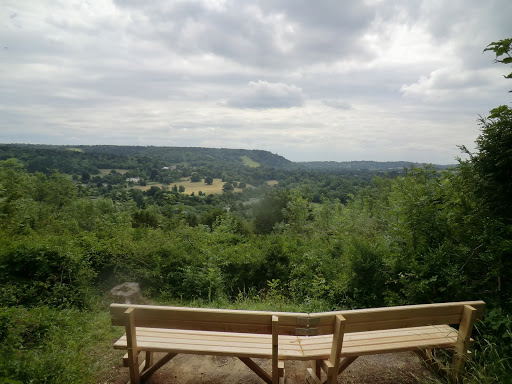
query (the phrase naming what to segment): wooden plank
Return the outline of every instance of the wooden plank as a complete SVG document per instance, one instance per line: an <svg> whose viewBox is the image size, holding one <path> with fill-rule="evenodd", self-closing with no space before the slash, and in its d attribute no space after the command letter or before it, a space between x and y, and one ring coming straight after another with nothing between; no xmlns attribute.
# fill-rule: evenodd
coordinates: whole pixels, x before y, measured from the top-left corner
<svg viewBox="0 0 512 384"><path fill-rule="evenodd" d="M457 339L457 331L449 334L442 333L420 334L398 334L395 336L379 337L381 338L373 337L365 339L360 338L352 340L347 337L344 341L344 348L356 346L360 347L383 344L401 344L399 343L415 340L419 342L423 341L427 341L430 339L445 339L450 342L455 343ZM331 342L324 339L314 343L308 344L302 343L302 350L307 351L320 348L331 347Z"/></svg>
<svg viewBox="0 0 512 384"><path fill-rule="evenodd" d="M481 301L467 301L463 302L456 302L400 306L375 308L351 310L347 310L331 312L315 313L310 316L317 317L330 316L339 314L345 317L347 321L347 325L352 321L362 322L371 321L376 318L383 320L397 319L404 319L412 317L431 317L436 315L443 316L457 314L462 315L462 310L465 305L469 305L473 307L477 310L477 319L482 319L485 306L485 302ZM326 324L321 320L320 325Z"/></svg>
<svg viewBox="0 0 512 384"><path fill-rule="evenodd" d="M153 373L177 355L176 353L168 353L154 364L153 364L148 368L141 374L141 381L143 381L150 377Z"/></svg>
<svg viewBox="0 0 512 384"><path fill-rule="evenodd" d="M169 337L148 337L140 336L141 331L137 328L138 340L141 348L145 350L164 351L173 350L184 353L212 354L219 353L232 356L243 353L249 357L252 353L254 357L271 357L271 344L268 336L260 336L266 338L262 343L256 342L252 336L246 335L252 342L242 342L228 338L226 342L210 341L207 336L202 336L201 333L192 335L193 339L187 339L182 330L178 336L185 339ZM402 342L409 342L405 347L410 348L411 343L418 346L427 346L435 343L440 344L439 339L446 345L453 347L456 341L456 331L449 327L442 327L438 329L434 327L423 328L413 330L403 330L383 331L383 337L379 337L379 332L373 332L345 335L342 355L348 351L355 353L366 353L370 350L382 351L383 347L388 350L403 350L403 346L398 345ZM279 358L284 359L306 359L317 356L324 358L329 358L332 345L332 336L325 336L306 338L302 338L300 344L290 337L280 336L286 340L279 340ZM122 338L114 346L119 349L126 349L126 340ZM361 337L369 336L365 339ZM362 351L363 347L367 348Z"/></svg>
<svg viewBox="0 0 512 384"><path fill-rule="evenodd" d="M229 337L224 342L222 337L212 341L208 340L209 335L204 336L200 333L190 336L194 339L187 339L187 335L180 331L178 339L168 335L159 337L156 332L152 337L139 336L143 332L137 329L138 339L141 348L148 350L163 351L174 350L184 353L212 354L219 353L231 356L244 353L249 357L252 353L254 357L271 357L271 343L268 336L260 336L266 339L258 343L252 336L246 335L250 342L238 341ZM410 348L411 343L418 346L439 345L441 339L445 346L455 347L457 332L449 327L425 327L413 330L402 330L382 331L382 338L378 332L373 332L345 335L342 355L350 351L354 353L366 353L370 350L382 351L383 347L388 350L403 350L402 342L408 342L405 348ZM329 358L332 345L332 336L325 336L301 338L300 344L296 338L281 336L279 342L279 359L305 359L317 356L323 358ZM125 337L117 341L115 347L119 349L126 349L126 341Z"/></svg>
<svg viewBox="0 0 512 384"><path fill-rule="evenodd" d="M254 372L263 380L268 384L272 384L272 378L257 364L250 358L246 357L239 357L240 360Z"/></svg>
<svg viewBox="0 0 512 384"><path fill-rule="evenodd" d="M120 304L113 303L110 307L112 325L123 325L120 320L125 310L132 307L138 309L136 312L136 318L137 326L148 327L162 327L154 324L177 323L191 323L189 329L193 329L194 324L204 327L217 323L236 324L244 324L256 326L262 326L267 329L269 334L271 333L271 327L267 319L274 315L280 317L280 325L289 326L295 328L297 323L297 317L307 317L307 314L299 313L274 312L256 311L233 310L200 308L176 307L142 305Z"/></svg>
<svg viewBox="0 0 512 384"><path fill-rule="evenodd" d="M453 314L455 315L439 316L435 316L420 318L399 319L383 320L379 320L376 318L371 321L358 322L352 318L347 320L345 327L345 333L376 331L381 330L394 329L432 325L459 324L461 319L460 314ZM319 335L333 334L330 326L321 325L316 328Z"/></svg>
<svg viewBox="0 0 512 384"><path fill-rule="evenodd" d="M338 370L338 375L340 374L352 364L358 357L359 356L353 356L349 357L346 357L342 359L339 365Z"/></svg>
<svg viewBox="0 0 512 384"><path fill-rule="evenodd" d="M283 360L279 360L278 363L278 375L280 379L284 377L285 375L285 364Z"/></svg>
<svg viewBox="0 0 512 384"><path fill-rule="evenodd" d="M429 326L398 329L375 331L370 331L346 334L344 338L345 342L354 342L358 340L367 340L410 335L430 335L435 334L439 335L454 336L458 335L457 330L447 325L441 325L439 326ZM308 345L319 343L330 342L331 338L328 336L317 336L319 337L299 338L302 346L306 349Z"/></svg>
<svg viewBox="0 0 512 384"><path fill-rule="evenodd" d="M278 366L279 352L278 330L279 318L276 316L272 316L272 380L273 384L278 384L279 378Z"/></svg>
<svg viewBox="0 0 512 384"><path fill-rule="evenodd" d="M154 353L149 351L146 351L145 354L145 361L144 370L146 370L150 368L153 364L153 357Z"/></svg>
<svg viewBox="0 0 512 384"><path fill-rule="evenodd" d="M321 371L322 373L321 364L321 360L313 360L312 364L313 366L314 371L316 375L320 380L321 378Z"/></svg>
<svg viewBox="0 0 512 384"><path fill-rule="evenodd" d="M345 346L350 345L360 345L376 343L389 343L394 341L398 342L412 338L423 339L444 337L452 339L457 339L458 333L455 329L448 326L434 326L428 327L389 330L346 334L344 338ZM331 345L331 338L328 336L318 336L320 337L300 338L301 348L306 351L324 345Z"/></svg>
<svg viewBox="0 0 512 384"><path fill-rule="evenodd" d="M345 318L340 315L336 315L334 331L332 341L331 351L329 360L333 365L333 369L327 372L327 383L332 384L336 384L337 379L343 341L345 324Z"/></svg>
<svg viewBox="0 0 512 384"><path fill-rule="evenodd" d="M136 336L135 319L134 308L130 308L125 311L124 316L126 333L128 356L128 364L130 375L130 382L133 384L140 384L140 379L138 359L138 353Z"/></svg>
<svg viewBox="0 0 512 384"><path fill-rule="evenodd" d="M202 348L203 345L214 346L227 346L244 348L267 349L271 348L271 335L234 334L230 333L225 334L219 333L199 331L165 330L142 328L137 328L137 338L141 348L145 348L150 344L168 344L171 350L175 344L188 344L193 348ZM296 336L279 336L280 349L285 353L288 351L295 351L300 352L300 344ZM114 345L114 349L126 349L126 337L122 336Z"/></svg>
<svg viewBox="0 0 512 384"><path fill-rule="evenodd" d="M464 366L465 362L467 358L467 353L469 346L470 342L470 338L473 326L476 318L477 312L475 308L471 306L466 305L464 309L463 320L460 325L459 329L459 333L455 348L455 353L452 362L452 377L457 378L461 372Z"/></svg>
<svg viewBox="0 0 512 384"><path fill-rule="evenodd" d="M417 327L431 325L460 324L461 315L456 315L438 316L432 315L434 316L419 318L399 319L393 320L357 322L353 319L347 320L346 329L346 333L371 331L378 330L395 329L402 328Z"/></svg>
<svg viewBox="0 0 512 384"><path fill-rule="evenodd" d="M321 380L318 377L315 373L312 368L308 367L307 370L306 380L308 384L322 384Z"/></svg>

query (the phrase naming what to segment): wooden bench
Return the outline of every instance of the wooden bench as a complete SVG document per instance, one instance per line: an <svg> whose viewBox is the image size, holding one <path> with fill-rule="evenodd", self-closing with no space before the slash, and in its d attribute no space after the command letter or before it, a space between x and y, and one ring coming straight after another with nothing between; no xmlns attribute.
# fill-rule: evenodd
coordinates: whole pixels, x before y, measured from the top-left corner
<svg viewBox="0 0 512 384"><path fill-rule="evenodd" d="M364 355L405 351L415 351L428 360L432 358L431 350L440 348L454 350L451 373L455 378L462 370L469 346L471 331L475 320L482 318L485 305L482 301L420 305L343 311L310 314L154 306L122 304L111 304L112 325L125 326L126 333L114 344L114 348L128 350L122 362L130 369L130 383L137 384L144 380L179 353L237 357L267 383L272 384L285 383L284 360L311 360L314 367L308 368L307 379L309 383L336 383L338 375L358 357ZM263 358L272 360L272 370L270 375L254 362L253 358ZM157 362L153 361L153 352L166 352L165 356ZM452 328L451 325L458 325L458 329Z"/></svg>

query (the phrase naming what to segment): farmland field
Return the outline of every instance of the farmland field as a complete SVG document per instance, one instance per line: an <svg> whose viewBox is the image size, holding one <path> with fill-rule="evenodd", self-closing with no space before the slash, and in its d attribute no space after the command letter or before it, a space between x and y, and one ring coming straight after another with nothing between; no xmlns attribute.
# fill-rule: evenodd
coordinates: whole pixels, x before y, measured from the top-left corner
<svg viewBox="0 0 512 384"><path fill-rule="evenodd" d="M206 194L221 194L224 183L221 179L213 179L213 185L205 185L204 181L198 182L190 182L189 178L183 178L180 182L171 184L171 187L176 184L177 186L182 185L185 187L185 193L190 195L193 191L197 195L199 191L201 191ZM241 192L243 189L235 188L234 192Z"/></svg>
<svg viewBox="0 0 512 384"><path fill-rule="evenodd" d="M153 186L168 190L175 185L179 187L181 185L185 187L185 194L189 195L194 192L196 196L200 190L207 195L212 194L219 194L223 193L222 188L224 184L220 178L214 180L212 185L206 185L204 181L198 182L190 182L190 178L182 178L179 182L171 183L170 185L166 185L159 183L149 183L145 186L135 186L132 188L144 191L149 190ZM240 192L243 190L239 188L235 188L234 192Z"/></svg>

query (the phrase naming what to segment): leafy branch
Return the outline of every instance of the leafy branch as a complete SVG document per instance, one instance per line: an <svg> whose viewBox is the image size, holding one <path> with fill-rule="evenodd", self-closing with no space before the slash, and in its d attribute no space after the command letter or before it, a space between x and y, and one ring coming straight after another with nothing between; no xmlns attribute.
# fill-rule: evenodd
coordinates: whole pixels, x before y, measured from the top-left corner
<svg viewBox="0 0 512 384"><path fill-rule="evenodd" d="M484 50L484 52L491 51L495 52L496 57L494 61L495 63L512 64L511 48L512 44L512 38L507 38L509 39L504 39L499 41L490 43ZM512 80L512 72L505 76L504 77ZM502 58L502 56L506 56Z"/></svg>

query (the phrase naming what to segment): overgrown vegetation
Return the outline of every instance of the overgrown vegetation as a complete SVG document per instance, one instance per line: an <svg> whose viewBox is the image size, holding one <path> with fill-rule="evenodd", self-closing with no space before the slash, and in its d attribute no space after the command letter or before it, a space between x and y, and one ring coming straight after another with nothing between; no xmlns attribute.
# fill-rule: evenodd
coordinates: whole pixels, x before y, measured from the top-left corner
<svg viewBox="0 0 512 384"><path fill-rule="evenodd" d="M427 166L393 174L351 173L337 174L300 170L278 170L266 167L261 154L251 160L263 165L256 168L226 166L225 171L201 165L159 163L138 152L162 154L157 147L112 155L112 148L97 147L89 157L85 147L52 158L53 164L63 172L64 165L54 159L76 165L68 175L49 169L35 171L38 156L57 149L8 148L13 157L0 163L0 382L47 383L85 383L107 381L112 368L111 341L119 331L110 329L104 294L110 287L125 281L139 281L145 296L156 302L188 305L314 312L324 310L479 299L489 303L484 322L478 325L475 354L463 380L467 383L505 382L511 374L512 338L512 214L510 202L512 183L512 109L501 105L483 119L475 153L471 153L454 168L443 171ZM174 188L164 189L152 185L147 191L131 189L127 177L142 177L158 183L189 176L202 181L216 176L241 192L225 187L223 194L189 196ZM83 159L91 167L132 170L123 175L115 171L102 176L91 176L81 163ZM278 186L268 187L266 180L279 180ZM246 152L232 152L230 156L251 156ZM197 151L200 159L210 154Z"/></svg>

